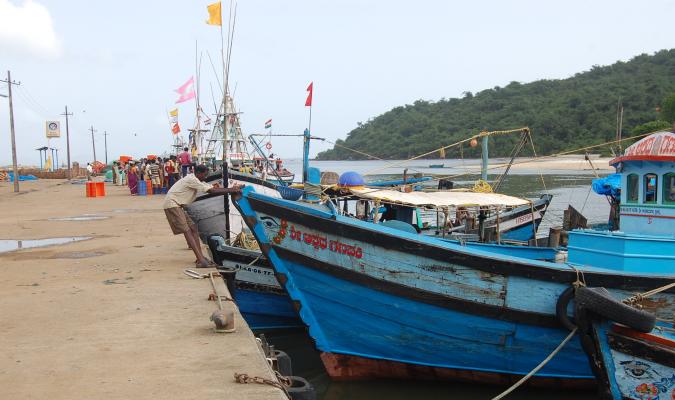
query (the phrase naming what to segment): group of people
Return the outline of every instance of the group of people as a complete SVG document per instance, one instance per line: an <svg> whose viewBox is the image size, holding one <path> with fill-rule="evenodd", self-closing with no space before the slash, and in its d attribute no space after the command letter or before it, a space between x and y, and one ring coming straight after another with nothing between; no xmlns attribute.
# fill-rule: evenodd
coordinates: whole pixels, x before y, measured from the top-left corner
<svg viewBox="0 0 675 400"><path fill-rule="evenodd" d="M151 187L146 188L148 191L152 190L152 194L166 193L178 180L192 173L194 166L187 148L184 148L184 151L177 156L173 155L165 158L152 156L139 160L117 161L113 161L112 171L112 175L113 184L121 186L127 185L130 189L131 195L137 195L139 191L139 182L144 181L150 181Z"/></svg>

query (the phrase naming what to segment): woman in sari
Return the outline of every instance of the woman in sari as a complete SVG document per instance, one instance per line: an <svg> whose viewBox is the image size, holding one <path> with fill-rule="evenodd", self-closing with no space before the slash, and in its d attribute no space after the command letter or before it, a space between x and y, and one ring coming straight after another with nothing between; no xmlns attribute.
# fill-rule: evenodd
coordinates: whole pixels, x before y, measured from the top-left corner
<svg viewBox="0 0 675 400"><path fill-rule="evenodd" d="M138 195L138 169L133 161L129 161L129 171L127 177L128 185L130 189L131 195Z"/></svg>

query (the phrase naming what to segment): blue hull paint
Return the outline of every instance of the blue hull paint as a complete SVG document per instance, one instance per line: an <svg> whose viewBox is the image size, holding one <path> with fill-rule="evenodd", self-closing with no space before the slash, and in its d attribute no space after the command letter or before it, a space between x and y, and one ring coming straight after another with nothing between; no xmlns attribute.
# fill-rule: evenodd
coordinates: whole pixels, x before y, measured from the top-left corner
<svg viewBox="0 0 675 400"><path fill-rule="evenodd" d="M444 368L515 374L526 374L544 358L563 340L567 333L559 329L543 328L479 317L417 302L390 295L309 269L291 261L280 259L297 288L302 288L302 292L291 289L293 294L303 299L302 319L310 322L310 335L315 339L317 348L323 352L345 354L368 358ZM537 376L565 378L591 378L592 374L579 342L575 339L567 349L546 366Z"/></svg>
<svg viewBox="0 0 675 400"><path fill-rule="evenodd" d="M290 298L284 294L267 293L255 290L237 288L235 294L236 303L242 315L251 329L256 330L286 329L303 327L304 326L297 316Z"/></svg>

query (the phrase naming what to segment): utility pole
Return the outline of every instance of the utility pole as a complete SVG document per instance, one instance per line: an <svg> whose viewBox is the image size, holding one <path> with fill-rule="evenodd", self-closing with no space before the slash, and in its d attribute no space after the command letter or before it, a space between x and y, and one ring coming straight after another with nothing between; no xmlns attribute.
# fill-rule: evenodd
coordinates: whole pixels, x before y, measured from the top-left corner
<svg viewBox="0 0 675 400"><path fill-rule="evenodd" d="M61 114L61 115L65 116L66 120L66 127L67 149L67 159L68 179L72 179L71 165L70 154L69 131L68 116L72 116L73 114L68 112L67 106L65 106L65 113Z"/></svg>
<svg viewBox="0 0 675 400"><path fill-rule="evenodd" d="M105 157L105 163L106 165L108 164L108 160L107 143L107 131L104 131L104 139Z"/></svg>
<svg viewBox="0 0 675 400"><path fill-rule="evenodd" d="M15 82L11 80L11 75L9 70L7 73L7 80L0 80L0 82L4 82L8 84L8 92L9 106L10 120L11 142L12 153L13 169L13 175L14 177L13 182L14 192L19 192L19 178L17 162L16 151L15 133L14 124L13 108L12 97L12 85L20 85L20 82Z"/></svg>
<svg viewBox="0 0 675 400"><path fill-rule="evenodd" d="M93 126L92 125L90 129L91 134L93 153L93 155L94 159L92 163L96 161L96 154L94 138L94 132L98 132L94 130Z"/></svg>

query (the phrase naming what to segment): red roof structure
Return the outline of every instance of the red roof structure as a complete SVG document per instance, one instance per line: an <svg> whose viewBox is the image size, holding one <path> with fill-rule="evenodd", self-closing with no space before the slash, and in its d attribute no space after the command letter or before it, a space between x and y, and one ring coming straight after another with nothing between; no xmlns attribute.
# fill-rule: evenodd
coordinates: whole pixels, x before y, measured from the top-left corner
<svg viewBox="0 0 675 400"><path fill-rule="evenodd" d="M675 133L667 131L661 131L648 136L630 146L625 150L624 155L611 160L609 165L614 165L620 162L629 161L675 161Z"/></svg>

